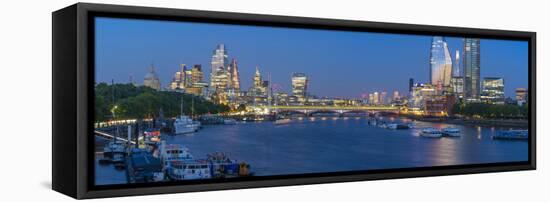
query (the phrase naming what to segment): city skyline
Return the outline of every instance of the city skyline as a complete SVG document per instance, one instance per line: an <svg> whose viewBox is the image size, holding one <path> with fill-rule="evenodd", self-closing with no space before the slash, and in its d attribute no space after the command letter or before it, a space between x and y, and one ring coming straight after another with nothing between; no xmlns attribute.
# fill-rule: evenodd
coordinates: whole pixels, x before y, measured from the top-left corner
<svg viewBox="0 0 550 202"><path fill-rule="evenodd" d="M206 82L210 82L210 74L208 70L212 59L212 52L220 42L227 46L228 60L235 58L239 61L240 89L248 89L252 84L256 65L260 68L263 76L270 74L274 84L281 86L283 91L291 93L291 74L298 72L307 74L309 82L308 90L312 95L349 98L358 97L367 92L382 91L392 92L396 90L406 95L408 78L414 78L416 82L428 83L431 36L404 35L315 30L228 25L196 23L168 22L98 18L96 36L96 82L109 82L113 79L118 83L127 83L131 74L138 84L147 73L150 65L154 64L163 88L169 85L175 72L178 71L180 63L184 63L191 67L195 64L202 64ZM505 93L506 97L513 97L516 88L527 88L527 43L523 42L481 39L481 77L503 77L506 83ZM446 37L450 52L462 51L462 38ZM226 30L225 34L215 34L214 30ZM325 41L329 35L332 41ZM236 43L239 38L241 42Z"/></svg>

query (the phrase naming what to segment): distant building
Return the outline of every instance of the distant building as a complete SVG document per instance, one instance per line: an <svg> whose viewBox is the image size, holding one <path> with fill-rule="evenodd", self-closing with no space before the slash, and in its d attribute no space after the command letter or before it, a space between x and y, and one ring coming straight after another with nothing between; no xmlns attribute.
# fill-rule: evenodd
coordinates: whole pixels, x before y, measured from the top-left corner
<svg viewBox="0 0 550 202"><path fill-rule="evenodd" d="M461 99L464 97L464 77L460 76L453 76L451 79L451 86L453 94L458 98Z"/></svg>
<svg viewBox="0 0 550 202"><path fill-rule="evenodd" d="M424 109L425 107L425 101L435 96L436 94L436 90L434 85L428 84L418 83L413 86L411 96L408 103L409 104L409 108L420 109Z"/></svg>
<svg viewBox="0 0 550 202"><path fill-rule="evenodd" d="M228 64L228 58L227 51L224 44L218 44L216 48L213 52L213 54L211 60L211 72L210 74L211 78L211 82L210 86L214 88L216 88L212 79L213 76L219 75L218 72L220 70L225 70Z"/></svg>
<svg viewBox="0 0 550 202"><path fill-rule="evenodd" d="M292 92L293 96L296 96L298 102L302 104L306 102L307 102L307 94L308 80L307 76L303 73L293 73L292 76Z"/></svg>
<svg viewBox="0 0 550 202"><path fill-rule="evenodd" d="M149 69L149 71L146 75L143 82L143 85L151 88L156 90L160 90L161 89L161 85L160 80L158 76L155 71L155 68L152 64Z"/></svg>
<svg viewBox="0 0 550 202"><path fill-rule="evenodd" d="M175 73L169 87L172 90L184 90L186 87L186 68L185 64L180 64L180 70Z"/></svg>
<svg viewBox="0 0 550 202"><path fill-rule="evenodd" d="M200 82L204 82L204 74L202 70L202 66L199 64L195 64L191 70L191 84L200 83Z"/></svg>
<svg viewBox="0 0 550 202"><path fill-rule="evenodd" d="M528 89L524 88L516 88L515 93L515 98L516 100L518 105L522 106L524 104L528 102Z"/></svg>
<svg viewBox="0 0 550 202"><path fill-rule="evenodd" d="M462 40L464 45L463 50L463 56L462 58L464 70L464 97L466 101L478 101L480 97L480 38L466 38Z"/></svg>
<svg viewBox="0 0 550 202"><path fill-rule="evenodd" d="M240 91L240 81L238 68L237 61L236 59L232 59L232 61L229 65L228 67L228 71L230 75L230 81L229 88L236 92Z"/></svg>
<svg viewBox="0 0 550 202"><path fill-rule="evenodd" d="M378 105L380 104L380 96L378 92L374 92L373 95L373 103L371 104Z"/></svg>
<svg viewBox="0 0 550 202"><path fill-rule="evenodd" d="M456 102L454 95L437 95L427 98L424 102L424 115L431 116L448 116L451 112L453 106Z"/></svg>
<svg viewBox="0 0 550 202"><path fill-rule="evenodd" d="M462 72L460 64L460 52L461 51L457 50L455 52L455 62L453 64L453 72L452 77L462 77Z"/></svg>
<svg viewBox="0 0 550 202"><path fill-rule="evenodd" d="M483 89L480 97L481 101L492 104L504 104L505 102L504 89L504 82L503 78L495 77L485 77L483 81Z"/></svg>
<svg viewBox="0 0 550 202"><path fill-rule="evenodd" d="M388 92L384 91L382 92L381 92L379 100L379 103L383 105L386 104L387 100L386 101L387 97L387 93Z"/></svg>
<svg viewBox="0 0 550 202"><path fill-rule="evenodd" d="M415 79L411 78L409 80L409 96L412 92L412 89L414 85L414 80Z"/></svg>
<svg viewBox="0 0 550 202"><path fill-rule="evenodd" d="M450 84L452 73L452 59L446 42L444 37L438 36L433 36L432 41L430 55L430 82L432 85L436 85L444 87L450 86Z"/></svg>
<svg viewBox="0 0 550 202"><path fill-rule="evenodd" d="M393 94L392 99L393 101L398 100L400 99L399 92L398 91L394 91Z"/></svg>
<svg viewBox="0 0 550 202"><path fill-rule="evenodd" d="M213 91L213 95L215 103L227 104L228 100L228 93L229 75L227 71L222 67L219 67L216 71L216 72L211 79L211 87Z"/></svg>

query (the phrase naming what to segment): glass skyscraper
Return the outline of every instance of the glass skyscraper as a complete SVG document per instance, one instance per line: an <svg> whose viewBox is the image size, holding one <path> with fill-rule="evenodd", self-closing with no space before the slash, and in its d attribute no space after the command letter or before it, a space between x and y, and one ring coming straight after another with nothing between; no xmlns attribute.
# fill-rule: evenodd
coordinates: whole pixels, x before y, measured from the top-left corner
<svg viewBox="0 0 550 202"><path fill-rule="evenodd" d="M480 39L476 38L466 38L462 40L464 45L463 54L464 80L464 96L467 100L474 101L479 100L480 96Z"/></svg>
<svg viewBox="0 0 550 202"><path fill-rule="evenodd" d="M308 80L305 74L303 73L293 73L292 76L292 90L293 96L297 97L297 101L300 103L305 103L307 100L307 90Z"/></svg>
<svg viewBox="0 0 550 202"><path fill-rule="evenodd" d="M223 70L227 68L228 62L228 58L227 51L224 44L218 44L216 48L213 52L212 58L211 61L211 71L210 75L212 79L216 74L218 76L217 71L221 69ZM214 83L211 78L211 87L215 88Z"/></svg>
<svg viewBox="0 0 550 202"><path fill-rule="evenodd" d="M435 36L432 38L432 42L430 54L430 84L438 86L450 86L450 84L452 73L452 59L449 51L448 46L444 38L440 36Z"/></svg>

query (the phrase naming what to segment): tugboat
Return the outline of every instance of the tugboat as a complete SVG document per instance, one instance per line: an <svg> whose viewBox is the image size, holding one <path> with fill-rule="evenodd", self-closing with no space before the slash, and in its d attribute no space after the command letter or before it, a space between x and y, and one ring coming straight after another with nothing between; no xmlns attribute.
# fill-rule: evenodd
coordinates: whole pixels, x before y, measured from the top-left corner
<svg viewBox="0 0 550 202"><path fill-rule="evenodd" d="M424 137L434 138L438 138L442 137L443 134L438 130L434 128L424 128L423 130L422 128L420 135Z"/></svg>
<svg viewBox="0 0 550 202"><path fill-rule="evenodd" d="M444 128L442 132L445 136L450 137L460 137L461 135L460 130L457 128L447 127L449 128Z"/></svg>
<svg viewBox="0 0 550 202"><path fill-rule="evenodd" d="M212 177L219 178L236 177L251 176L249 169L250 169L250 165L243 162L239 163L235 160L230 159L225 153L219 152L215 152L217 153L212 153L207 155L207 161L211 164L212 168Z"/></svg>
<svg viewBox="0 0 550 202"><path fill-rule="evenodd" d="M507 131L500 131L496 134L493 137L493 139L512 140L528 140L529 136L528 130L509 130Z"/></svg>

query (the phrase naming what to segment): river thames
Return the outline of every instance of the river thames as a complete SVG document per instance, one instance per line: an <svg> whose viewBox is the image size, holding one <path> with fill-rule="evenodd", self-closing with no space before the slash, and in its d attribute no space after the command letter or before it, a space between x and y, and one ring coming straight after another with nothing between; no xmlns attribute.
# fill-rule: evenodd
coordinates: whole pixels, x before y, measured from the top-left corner
<svg viewBox="0 0 550 202"><path fill-rule="evenodd" d="M293 174L381 169L421 167L524 161L528 161L528 141L493 140L491 136L500 130L507 130L511 128L473 126L415 121L416 129L392 130L369 125L366 117L309 117L299 119L294 119L288 124L276 125L272 122L256 122L238 123L234 125L207 125L197 132L192 134L174 136L163 134L161 138L169 144L182 144L189 148L195 158L205 158L207 154L214 152L223 152L227 154L233 159L248 162L256 176ZM123 171L116 171L110 166L103 166L96 163L96 184L123 184L127 182ZM442 128L449 127L455 127L461 130L463 136L459 137L426 138L419 135L420 129L426 127ZM390 121L403 122L410 122L408 119L396 118Z"/></svg>

